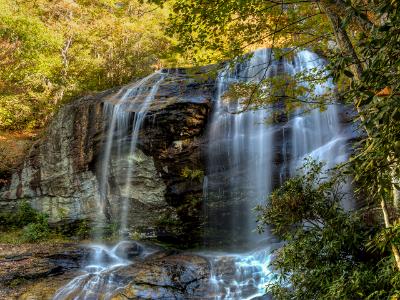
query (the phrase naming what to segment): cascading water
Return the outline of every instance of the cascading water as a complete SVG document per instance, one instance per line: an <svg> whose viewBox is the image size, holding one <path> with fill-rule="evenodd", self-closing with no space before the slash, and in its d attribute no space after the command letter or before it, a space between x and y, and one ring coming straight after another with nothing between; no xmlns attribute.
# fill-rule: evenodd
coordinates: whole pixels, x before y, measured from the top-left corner
<svg viewBox="0 0 400 300"><path fill-rule="evenodd" d="M161 77L152 88L150 92L142 103L139 103L138 115L145 115L148 106L154 98L154 94L164 76L157 71L139 81L126 89L122 89L114 98L117 103L112 103L108 102L104 103L104 114L110 121L105 146L103 153L101 168L100 173L99 188L100 196L98 206L98 216L96 221L98 229L95 232L95 238L100 239L102 238L104 228L107 214L107 200L109 196L109 178L110 164L113 147L116 148L116 153L117 157L121 156L122 149L126 142L118 137L127 135L129 128L129 120L133 112L130 110L143 95L146 84L157 76ZM137 139L136 127L140 128L143 120L141 116L137 117L135 112L135 121L140 120L134 123L135 132L132 132L130 153L134 154L136 149ZM131 161L128 170L126 171L127 175L131 175L133 171ZM121 222L120 227L126 227L126 218L121 218ZM128 203L125 197L123 208L127 207ZM126 213L123 209L121 213Z"/></svg>
<svg viewBox="0 0 400 300"><path fill-rule="evenodd" d="M264 49L254 52L250 59L238 64L233 68L227 67L221 71L217 79L215 102L208 133L207 172L203 182L203 193L205 205L205 222L204 245L207 250L199 253L208 258L211 266L211 274L207 294L203 299L264 299L266 284L274 279L274 275L268 267L273 249L279 247L279 242L267 233L260 236L255 230L256 226L254 207L265 200L274 187L280 184L299 167L306 156L327 161L329 167L346 160L345 136L341 130L336 105L329 105L325 111L313 110L304 116L301 108L288 120L284 119L268 125L266 121L278 111L282 103L272 106L244 107L240 99L226 101L225 94L233 83L249 83L260 84L261 90L270 89L262 80L284 73L292 75L323 67L323 61L314 53L307 51L298 52L292 61L274 58L271 50ZM106 219L112 214L118 220L122 239L129 230L129 208L131 188L135 175L135 163L141 126L159 88L167 74L158 71L119 92L112 101L104 105L104 112L109 122L99 175L100 195L97 224L97 238L101 238ZM127 283L118 278L118 270L133 261L122 257L119 249L127 242L123 241L113 247L91 245L92 256L83 273L57 292L54 299L109 299ZM114 171L122 176L118 198L111 194L110 177ZM329 81L315 87L315 93L321 94L333 84ZM110 202L117 203L114 210L110 211ZM115 163L123 159L125 164Z"/></svg>
<svg viewBox="0 0 400 300"><path fill-rule="evenodd" d="M149 94L145 98L143 102L140 106L136 112L134 116L133 129L130 145L129 153L135 154L138 142L139 135L139 131L142 125L150 105L154 99L157 92L161 83L164 79L166 75L161 74L160 78L151 88ZM122 207L121 214L121 220L120 224L121 232L125 233L127 230L128 217L129 205L128 197L125 197ZM134 167L133 160L129 160L124 190L124 193L127 193L128 187L134 175ZM135 108L130 106L130 110ZM133 101L133 106L134 106L135 101Z"/></svg>
<svg viewBox="0 0 400 300"><path fill-rule="evenodd" d="M294 174L296 169L302 165L305 157L310 156L317 160L326 161L328 168L337 164L346 160L346 137L341 131L336 104L329 105L323 113L316 108L307 114L301 115L302 109L297 110L294 117L285 122L267 125L266 121L277 108L259 107L241 112L240 99L232 103L224 101L224 94L232 83L244 82L261 83L260 89L268 89L263 85L262 80L278 75L284 72L293 76L301 72L308 72L315 68L323 68L324 62L315 54L306 50L297 53L293 61L284 60L275 60L270 50L257 50L248 61L235 66L233 72L227 67L218 76L216 101L209 132L209 142L207 182L204 195L208 225L205 236L207 246L230 252L209 253L213 266L213 272L211 285L214 299L252 299L265 294L265 285L273 279L273 275L267 266L271 257L271 250L279 245L267 234L259 235L255 232L256 224L253 209L258 203L262 203L273 188L282 183L287 176ZM315 87L314 93L320 95L333 86L330 80ZM233 268L235 272L229 272L229 268Z"/></svg>
<svg viewBox="0 0 400 300"><path fill-rule="evenodd" d="M326 110L321 112L317 108L302 116L302 110L298 109L295 114L297 115L291 120L292 126L292 154L291 173L293 174L297 168L301 166L306 156L309 156L318 161L326 161L328 169L340 163L346 161L348 152L346 148L346 143L347 138L341 131L338 113L338 103L332 103L331 105L327 105ZM307 51L300 51L295 57L293 65L288 66L287 72L292 75L303 72L311 71L313 69L321 69L324 65L324 61L314 53ZM315 87L314 94L321 95L328 89L333 89L334 86L330 78L326 82L319 84Z"/></svg>
<svg viewBox="0 0 400 300"><path fill-rule="evenodd" d="M98 217L96 221L95 239L101 239L107 217L108 198L111 197L109 190L109 177L112 161L121 159L124 148L129 145L128 167L123 170L125 174L124 190L128 187L134 175L134 163L140 130L147 112L162 82L167 75L161 72L155 72L126 89L122 89L113 99L117 103L104 103L104 114L110 121L102 159L99 184L100 200L98 204ZM111 299L126 283L114 275L114 271L123 266L129 265L132 261L125 258L121 247L127 242L123 240L113 247L97 244L89 246L92 251L89 263L83 270L83 274L75 278L56 293L53 300L74 299ZM121 240L125 235L128 225L129 198L126 191L121 191L122 200L119 221ZM135 259L141 259L153 251L148 247ZM129 121L133 117L133 126ZM131 127L132 133L128 135ZM131 139L126 141L126 136Z"/></svg>
<svg viewBox="0 0 400 300"><path fill-rule="evenodd" d="M243 106L238 98L227 103L222 97L232 83L251 82L257 83L268 77L274 76L277 71L277 63L272 59L270 50L264 49L254 53L251 59L245 63L238 65L232 71L228 67L218 75L216 101L210 125L209 134L207 187L206 196L208 200L208 227L206 233L206 243L211 247L219 244L230 245L237 249L241 247L253 247L252 243L259 237L253 232L255 220L252 211L258 202L266 198L271 188L271 181L270 174L272 158L272 142L273 130L264 124L271 112L267 109L249 110L242 112ZM216 229L221 231L216 235Z"/></svg>
<svg viewBox="0 0 400 300"><path fill-rule="evenodd" d="M290 168L290 174L294 175L297 169L303 165L307 157L325 163L325 169L329 169L348 160L348 156L349 150L347 144L349 138L348 134L344 132L340 124L339 115L342 106L338 103L333 102L323 111L316 109L311 110L311 112L304 114L301 108L295 112L295 117L290 121L292 130L292 150ZM323 71L325 61L316 54L309 51L301 51L296 55L292 64L288 66L287 72L292 75L311 72L315 70ZM328 80L314 87L314 94L318 95L322 95L328 90L334 90L334 85L330 77ZM348 210L355 208L350 196L345 196L342 201L342 206ZM350 180L348 180L342 187L343 191L348 195L352 194ZM302 84L307 85L307 83Z"/></svg>
<svg viewBox="0 0 400 300"><path fill-rule="evenodd" d="M112 247L110 247L103 245L90 245L91 256L87 266L82 271L82 275L76 277L65 286L59 290L57 292L53 298L55 300L80 299L109 299L118 294L121 289L127 284L127 281L121 278L115 274L115 271L122 267L127 266L133 262L125 257L124 256L124 244L129 243L130 242L122 241ZM154 250L148 247L142 252L142 246L138 244L138 253L136 260L143 259L154 252Z"/></svg>

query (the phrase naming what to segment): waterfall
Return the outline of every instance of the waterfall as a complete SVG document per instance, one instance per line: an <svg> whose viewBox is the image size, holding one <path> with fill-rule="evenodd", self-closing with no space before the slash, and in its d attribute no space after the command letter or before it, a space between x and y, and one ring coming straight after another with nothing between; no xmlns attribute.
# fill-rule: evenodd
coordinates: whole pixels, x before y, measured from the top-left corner
<svg viewBox="0 0 400 300"><path fill-rule="evenodd" d="M303 72L310 72L314 69L323 69L324 61L315 54L307 50L296 53L293 59L276 59L270 48L254 51L249 59L227 66L221 70L216 80L214 105L207 133L208 144L206 149L207 165L203 181L204 223L204 250L197 253L208 258L211 266L211 274L205 299L270 299L265 295L265 286L276 277L268 267L272 257L272 251L281 245L268 231L261 235L256 232L256 216L253 210L257 204L263 204L271 191L289 177L295 175L296 170L307 156L327 162L328 168L347 159L346 142L348 138L341 128L339 116L339 106L334 102L323 111L316 109L304 114L311 107L305 104L287 117L283 111L285 96L284 90L280 102L272 105L256 103L245 104L240 97L228 97L230 88L234 84L257 85L263 93L272 89L265 80L284 74L295 76ZM129 222L131 184L135 177L135 164L141 127L160 87L168 74L158 71L119 91L114 98L104 105L104 113L108 120L108 126L101 161L99 176L100 199L98 205L98 239L102 238L102 229L111 213L119 221L121 240L129 229ZM118 249L124 246L123 241L112 247L97 244L91 246L91 258L83 273L57 292L54 299L98 299L99 295L105 299L111 298L119 289L128 284L118 277L118 269L133 262L121 256ZM110 183L115 168L120 168L117 173L122 174L123 180L118 196L112 194ZM330 79L314 86L314 94L321 94L334 87ZM118 211L110 211L110 200L117 204ZM122 166L112 163L123 159L128 162ZM276 113L281 115L275 119Z"/></svg>
<svg viewBox="0 0 400 300"><path fill-rule="evenodd" d="M328 168L333 167L339 163L346 161L348 152L346 148L346 141L348 137L342 133L338 115L338 103L332 103L331 105L327 105L326 110L321 112L317 108L306 114L302 115L303 107L295 111L296 116L291 120L292 126L292 154L291 173L294 174L297 168L301 166L305 157L309 156L318 161L322 161L326 162ZM321 69L325 63L318 55L309 51L302 51L296 54L293 64L289 65L287 72L292 75L317 69ZM323 94L325 90L334 88L333 81L329 78L326 82L315 85L315 94ZM307 85L307 83L302 84Z"/></svg>
<svg viewBox="0 0 400 300"><path fill-rule="evenodd" d="M153 101L161 83L164 79L166 75L162 74L158 80L151 88L151 90L137 110L134 116L133 131L130 144L129 153L134 155L136 151L137 146L139 137L139 133L149 107L152 102ZM122 205L120 226L122 234L123 232L124 234L127 230L129 203L128 197L125 197ZM129 160L129 163L127 171L125 185L124 189L127 190L131 180L134 175L134 167L133 160ZM135 103L135 101L132 102Z"/></svg>
<svg viewBox="0 0 400 300"><path fill-rule="evenodd" d="M135 174L134 163L139 137L139 133L146 115L162 82L167 75L159 71L152 74L135 83L126 89L121 89L113 99L116 103L109 102L104 104L104 115L108 118L109 122L102 159L99 182L100 200L98 204L98 217L96 221L95 239L102 240L108 214L107 208L110 195L109 182L113 159L117 160L121 158L127 143L129 146L128 159L128 166L126 167L123 188L126 190ZM113 247L99 244L90 245L91 254L87 265L82 269L83 274L75 278L57 292L53 298L54 300L75 299L111 299L115 293L126 284L114 273L118 268L129 265L131 261L123 257L123 250L124 243L123 239L128 227L129 198L127 191L122 191L121 196L122 200L119 214L120 242ZM141 259L153 252L152 248L139 246L144 249L136 259ZM129 122L133 117L133 125ZM127 135L130 141L125 138Z"/></svg>
<svg viewBox="0 0 400 300"><path fill-rule="evenodd" d="M281 109L284 103L278 103L269 107L265 106L249 107L243 111L242 98L227 103L224 95L232 84L244 82L258 84L261 90L269 89L262 80L279 75L286 74L294 76L302 72L310 72L315 69L322 70L325 62L317 55L307 50L296 53L293 60L275 59L270 50L263 49L255 51L250 59L233 67L228 66L218 75L214 109L210 124L207 172L207 181L204 193L207 228L205 233L206 247L214 249L214 252L205 252L210 258L212 265L211 291L214 299L257 299L265 293L265 285L273 279L274 275L267 267L271 257L271 251L280 244L267 232L259 236L255 231L256 225L255 214L252 210L257 204L265 201L269 193L289 176L294 176L296 171L304 162L304 158L311 156L315 160L325 161L329 168L347 159L346 142L348 138L342 131L336 102L328 105L325 111L314 109L307 113L303 113L311 106L305 104L286 119L268 125L266 121L275 112L282 113ZM314 94L321 95L334 86L329 78L326 82L312 86ZM230 268L236 271L229 273Z"/></svg>
<svg viewBox="0 0 400 300"><path fill-rule="evenodd" d="M264 125L271 112L266 108L242 111L244 107L238 98L227 103L223 97L231 84L242 82L251 82L257 84L265 78L276 75L277 65L272 56L271 50L263 49L254 53L250 60L238 65L232 71L228 65L219 75L217 81L217 89L214 112L211 118L209 133L208 162L207 167L208 188L206 192L207 203L208 229L206 233L206 243L212 247L221 244L229 245L237 249L241 247L252 247L252 243L259 237L253 232L255 221L252 210L257 204L266 198L271 189L271 179L270 174L272 158L272 146L273 129ZM218 228L222 230L219 235L214 233Z"/></svg>
<svg viewBox="0 0 400 300"><path fill-rule="evenodd" d="M134 174L134 157L136 152L139 136L139 132L151 103L152 103L159 88L166 75L160 72L156 72L142 79L125 90L122 90L115 96L116 104L110 103L104 103L104 114L110 121L105 145L102 160L100 175L100 185L99 189L100 193L99 214L98 220L100 229L97 238L101 237L102 233L101 229L104 225L105 220L108 213L106 208L109 195L109 184L110 168L112 157L113 148L114 150L115 160L121 158L123 148L127 145L127 140L121 137L127 136L131 126L132 130L130 137L129 156L128 166L125 171L124 190L120 195L124 195L120 211L120 220L119 225L121 234L125 233L127 229L129 206L129 198L126 191ZM133 114L133 125L128 122ZM150 90L146 93L146 89L151 82Z"/></svg>

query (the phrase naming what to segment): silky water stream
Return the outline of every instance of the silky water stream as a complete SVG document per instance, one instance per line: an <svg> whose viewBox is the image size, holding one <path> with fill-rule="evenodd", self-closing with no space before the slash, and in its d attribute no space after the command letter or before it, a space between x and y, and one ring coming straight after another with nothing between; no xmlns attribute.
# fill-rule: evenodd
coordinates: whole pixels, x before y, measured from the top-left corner
<svg viewBox="0 0 400 300"><path fill-rule="evenodd" d="M227 101L224 96L232 83L246 83L261 84L260 88L266 90L265 79L285 73L294 76L300 73L322 70L324 63L316 54L306 50L296 53L291 61L285 59L275 60L270 49L262 49L253 53L250 59L233 67L228 65L218 76L215 107L211 119L209 131L208 166L207 178L204 188L207 223L205 238L207 248L218 250L204 254L209 256L213 266L212 279L212 291L217 299L269 299L265 294L265 285L275 278L268 266L271 259L272 250L279 247L279 243L267 231L261 235L257 234L254 207L264 202L270 192L288 177L293 175L307 157L326 162L326 167L331 167L347 159L346 142L348 138L343 132L339 119L339 112L337 102L327 106L326 110L313 109L306 114L302 114L304 108L297 109L293 115L271 124L268 119L282 107L282 102L271 106L244 107L239 100ZM333 88L333 83L329 80L314 87L314 94L319 95Z"/></svg>
<svg viewBox="0 0 400 300"><path fill-rule="evenodd" d="M99 183L100 196L97 205L98 216L95 225L95 240L100 240L103 236L106 225L105 217L107 213L106 202L110 195L109 178L112 156L117 160L121 157L123 148L129 145L129 152L132 156L136 155L136 149L139 136L139 132L148 110L155 97L160 85L168 74L159 71L148 76L128 87L123 89L109 102L104 102L104 115L108 118L109 124L102 159ZM127 228L127 216L129 209L129 202L127 197L122 197L119 214L120 242L113 246L96 243L89 246L89 256L87 264L82 270L83 274L75 278L65 286L58 290L53 299L55 300L72 299L109 299L116 294L127 283L115 276L114 271L121 267L126 266L133 262L125 254L126 249L132 250L132 246L137 248L136 260L141 260L155 251L152 247L145 247L139 243L130 243L124 240ZM128 186L135 173L134 158L130 158L127 168L123 170L125 182L124 187ZM127 136L132 125L132 131L129 140L119 138L123 136ZM133 125L128 122L133 116Z"/></svg>
<svg viewBox="0 0 400 300"><path fill-rule="evenodd" d="M284 73L293 75L324 66L324 61L308 50L297 52L292 60L275 59L270 49L262 49L254 52L249 59L221 70L216 81L216 93L208 130L207 166L203 186L205 228L204 237L204 251L196 253L207 258L211 266L207 295L200 299L270 299L265 295L265 285L274 279L274 274L268 267L273 252L281 244L267 232L261 235L256 232L255 206L264 202L270 192L288 177L294 174L306 156L326 161L328 167L347 160L346 146L347 136L343 133L336 104L328 105L325 111L313 110L307 114L302 114L302 109L298 109L293 116L271 124L266 122L279 108L279 103L273 106L244 107L240 99L226 101L224 96L233 83L251 83L258 84L268 78ZM103 153L99 185L100 195L98 205L98 239L102 236L106 203L109 196L108 180L111 156L122 152L127 147L133 156L136 150L141 126L148 110L161 84L169 74L157 72L120 91L116 102L104 105L105 113L109 118L108 131ZM116 278L114 270L132 263L118 251L125 240L112 247L97 244L91 246L91 257L82 274L58 291L53 299L98 299L101 293L103 299L108 299L125 284ZM120 216L121 240L127 228L129 202L122 198ZM329 81L315 86L315 94L321 94L333 84ZM135 174L133 163L126 170L126 186ZM137 258L142 259L154 249L140 246L145 249ZM115 137L127 135L130 131L130 140ZM133 115L133 125L128 124Z"/></svg>

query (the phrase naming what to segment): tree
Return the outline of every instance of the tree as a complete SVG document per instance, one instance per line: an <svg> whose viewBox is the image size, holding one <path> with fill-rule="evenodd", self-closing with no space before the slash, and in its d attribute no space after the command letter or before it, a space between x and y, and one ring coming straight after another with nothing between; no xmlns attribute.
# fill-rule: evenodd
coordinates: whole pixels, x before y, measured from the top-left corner
<svg viewBox="0 0 400 300"><path fill-rule="evenodd" d="M35 128L44 126L59 106L68 101L85 93L99 91L124 84L138 77L145 76L161 65L163 58L169 51L172 40L164 35L161 25L167 16L166 11L149 4L141 4L135 0L98 0L94 1L76 0L55 0L20 1L0 0L0 42L2 46L0 57L7 56L7 60L1 61L0 80L0 129L10 129Z"/></svg>
<svg viewBox="0 0 400 300"><path fill-rule="evenodd" d="M363 68L355 75L347 70L350 77L357 77L347 91L343 95L345 99L356 101L355 105L358 109L360 123L368 134L358 145L357 154L353 157L355 179L361 184L363 191L367 191L370 196L381 204L385 228L391 228L394 220L398 219L398 207L400 168L399 170L400 129L398 122L400 118L399 108L400 100L398 79L399 74L398 63L399 65L400 11L396 2L388 1L383 1L375 10L376 14L383 22L380 26L376 26L368 35L364 34L359 38L358 50L363 60ZM332 72L338 77L337 73L347 69L346 62L340 59L336 59L332 61ZM392 243L391 247L396 258L396 262L400 270L400 256L397 246Z"/></svg>

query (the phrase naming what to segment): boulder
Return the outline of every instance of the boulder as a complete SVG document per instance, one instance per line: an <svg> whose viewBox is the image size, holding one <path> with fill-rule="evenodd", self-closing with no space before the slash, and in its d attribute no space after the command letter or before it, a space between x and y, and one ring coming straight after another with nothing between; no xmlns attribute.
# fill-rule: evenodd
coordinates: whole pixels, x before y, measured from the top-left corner
<svg viewBox="0 0 400 300"><path fill-rule="evenodd" d="M121 241L116 247L115 251L114 251L117 256L126 259L132 259L142 254L143 250L143 246L138 243L139 242L131 241Z"/></svg>
<svg viewBox="0 0 400 300"><path fill-rule="evenodd" d="M125 296L132 299L204 299L208 280L210 275L210 266L206 258L192 254L182 254L181 253L157 257L150 257L141 263L131 265L119 270L118 275L122 277L129 278L129 282L122 290L115 294L113 299L124 299Z"/></svg>
<svg viewBox="0 0 400 300"><path fill-rule="evenodd" d="M90 253L89 249L76 244L68 243L57 243L55 244L46 243L32 244L12 245L0 244L0 299L26 299L20 296L39 282L45 281L48 283L36 291L39 293L47 293L49 297L60 287L65 284L79 273L79 269L87 263ZM41 298L39 297L28 299L46 299L46 297Z"/></svg>

